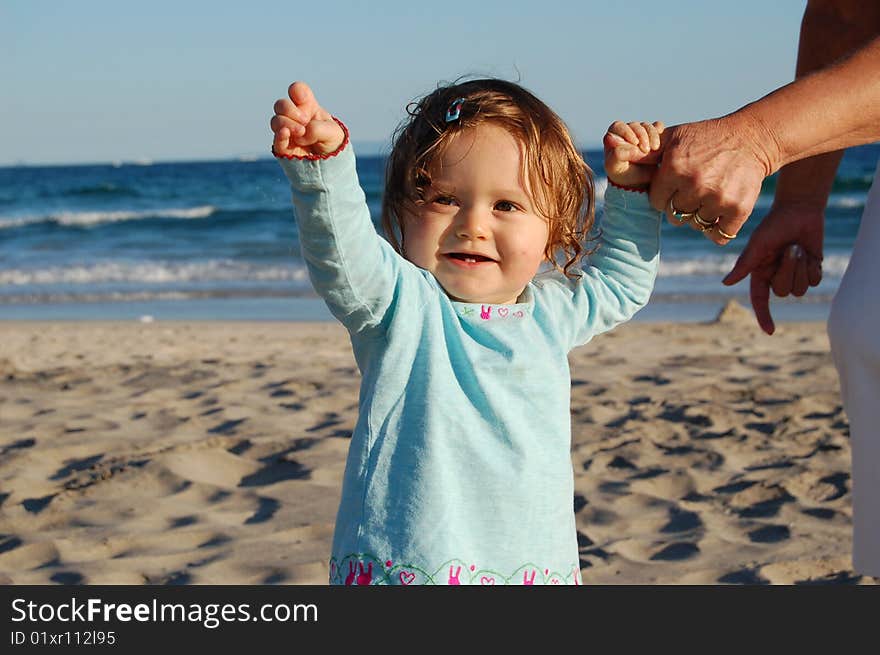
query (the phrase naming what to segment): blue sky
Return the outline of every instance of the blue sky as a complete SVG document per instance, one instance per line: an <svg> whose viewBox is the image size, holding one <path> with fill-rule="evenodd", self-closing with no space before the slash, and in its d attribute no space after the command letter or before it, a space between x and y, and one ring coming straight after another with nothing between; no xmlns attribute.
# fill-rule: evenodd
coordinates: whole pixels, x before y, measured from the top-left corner
<svg viewBox="0 0 880 655"><path fill-rule="evenodd" d="M803 0L673 1L666 2L587 0L526 2L485 0L319 2L305 0L232 2L192 0L134 2L123 0L0 0L0 164L209 159L266 154L271 140L268 125L273 103L296 78L310 82L323 105L347 122L361 151L385 147L408 102L443 81L468 73L518 79L559 112L583 147L596 146L612 120L664 120L668 125L727 113L792 79Z"/></svg>

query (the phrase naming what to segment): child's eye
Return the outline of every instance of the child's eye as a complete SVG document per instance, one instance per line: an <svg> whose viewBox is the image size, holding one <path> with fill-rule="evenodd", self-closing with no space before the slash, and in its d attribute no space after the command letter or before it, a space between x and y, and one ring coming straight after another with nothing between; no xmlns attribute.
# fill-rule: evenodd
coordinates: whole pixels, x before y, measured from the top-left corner
<svg viewBox="0 0 880 655"><path fill-rule="evenodd" d="M520 208L512 202L504 200L495 203L495 209L499 211L506 212L516 211Z"/></svg>
<svg viewBox="0 0 880 655"><path fill-rule="evenodd" d="M450 196L440 195L435 197L432 201L433 203L445 205L452 205L456 204L456 199Z"/></svg>

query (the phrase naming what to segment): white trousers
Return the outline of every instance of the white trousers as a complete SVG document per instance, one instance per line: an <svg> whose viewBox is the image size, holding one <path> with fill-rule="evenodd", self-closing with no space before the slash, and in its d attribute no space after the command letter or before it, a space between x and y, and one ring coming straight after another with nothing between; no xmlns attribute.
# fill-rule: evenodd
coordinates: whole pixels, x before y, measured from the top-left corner
<svg viewBox="0 0 880 655"><path fill-rule="evenodd" d="M843 405L849 420L852 458L853 545L853 564L856 571L864 575L880 576L880 165L878 167L866 204L851 259L832 304L828 325L832 356L839 375Z"/></svg>

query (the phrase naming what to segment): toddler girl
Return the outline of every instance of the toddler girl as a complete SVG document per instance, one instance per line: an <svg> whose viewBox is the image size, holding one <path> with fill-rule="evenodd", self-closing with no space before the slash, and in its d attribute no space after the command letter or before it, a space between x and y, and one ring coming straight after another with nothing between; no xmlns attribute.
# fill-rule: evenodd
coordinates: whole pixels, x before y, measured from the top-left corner
<svg viewBox="0 0 880 655"><path fill-rule="evenodd" d="M362 378L358 418L348 454L329 567L330 584L579 584L580 574L573 502L568 351L631 317L649 299L658 266L660 220L643 191L652 177L662 124L614 123L605 138L608 187L599 238L586 266L577 267L587 233L593 228L593 187L590 173L563 123L549 107L519 85L495 79L480 79L438 88L409 109L410 118L398 130L388 162L382 217L388 240L377 235L358 181L347 128L319 105L307 84L297 82L275 106L273 150L291 183L302 250L313 285L348 331Z"/></svg>

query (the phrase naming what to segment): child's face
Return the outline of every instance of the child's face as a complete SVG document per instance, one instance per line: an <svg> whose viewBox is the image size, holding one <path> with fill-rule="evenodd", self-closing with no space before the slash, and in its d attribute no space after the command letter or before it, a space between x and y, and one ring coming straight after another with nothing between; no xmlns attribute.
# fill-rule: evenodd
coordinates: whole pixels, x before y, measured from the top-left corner
<svg viewBox="0 0 880 655"><path fill-rule="evenodd" d="M483 125L455 136L432 172L432 185L425 190L424 202L415 214L405 215L405 236L403 247L406 258L418 266L431 272L453 300L491 304L514 304L542 263L549 235L548 221L536 209L527 182L522 175L521 145L505 130L493 125Z"/></svg>

